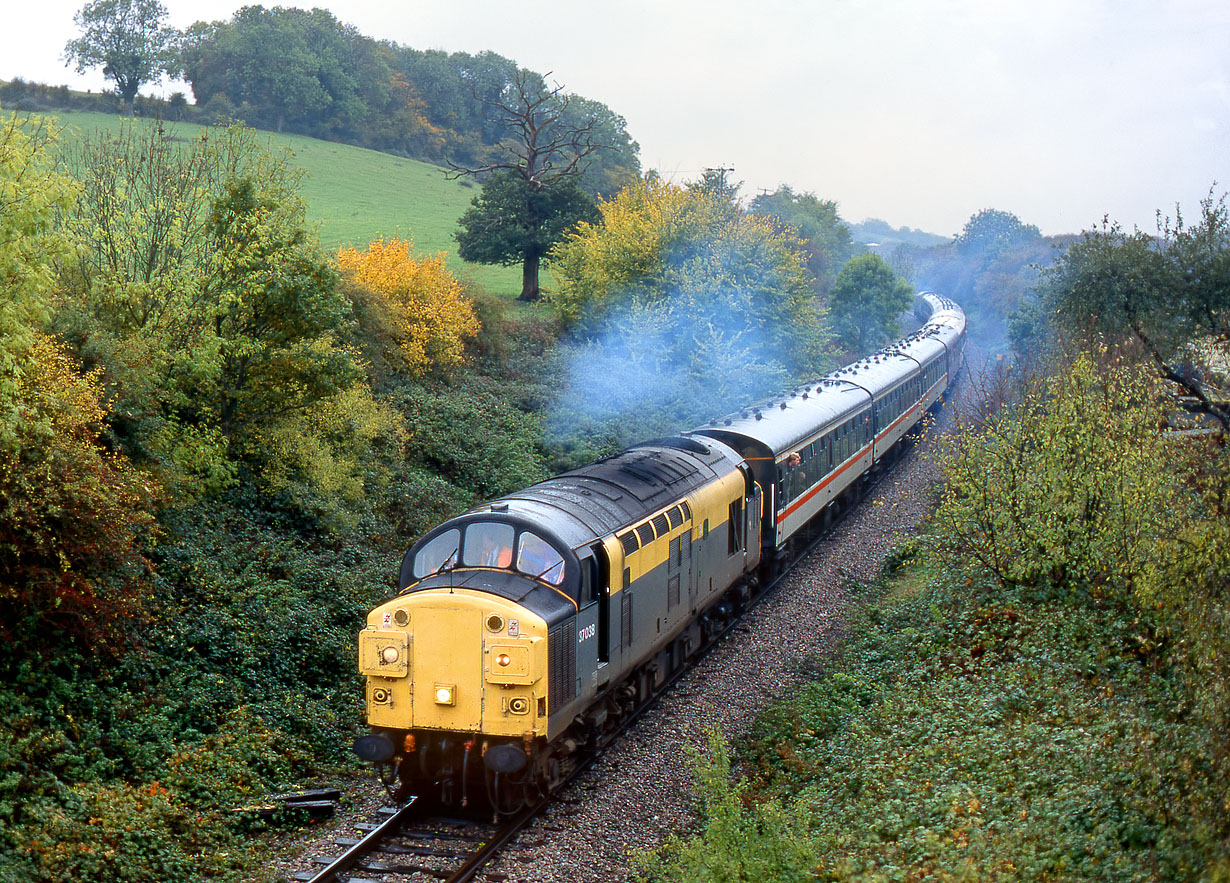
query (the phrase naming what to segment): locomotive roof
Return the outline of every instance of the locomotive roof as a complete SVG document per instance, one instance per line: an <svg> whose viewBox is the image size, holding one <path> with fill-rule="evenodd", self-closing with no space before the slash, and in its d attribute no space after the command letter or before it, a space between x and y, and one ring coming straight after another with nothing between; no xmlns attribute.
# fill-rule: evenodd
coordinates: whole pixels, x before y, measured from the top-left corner
<svg viewBox="0 0 1230 883"><path fill-rule="evenodd" d="M530 520L574 548L660 511L693 490L736 469L740 457L720 441L679 437L643 443L620 453L505 496L470 511L467 516L489 512L495 519L509 518Z"/></svg>

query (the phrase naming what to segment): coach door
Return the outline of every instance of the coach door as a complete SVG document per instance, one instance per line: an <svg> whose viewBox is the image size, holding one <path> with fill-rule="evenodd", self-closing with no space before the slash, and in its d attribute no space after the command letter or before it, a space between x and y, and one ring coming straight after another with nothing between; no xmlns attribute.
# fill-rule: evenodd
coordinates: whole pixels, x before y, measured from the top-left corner
<svg viewBox="0 0 1230 883"><path fill-rule="evenodd" d="M746 551L745 570L749 572L757 567L760 561L762 545L761 538L761 525L763 510L762 490L759 484L753 481L746 509L748 524L747 534L748 539Z"/></svg>

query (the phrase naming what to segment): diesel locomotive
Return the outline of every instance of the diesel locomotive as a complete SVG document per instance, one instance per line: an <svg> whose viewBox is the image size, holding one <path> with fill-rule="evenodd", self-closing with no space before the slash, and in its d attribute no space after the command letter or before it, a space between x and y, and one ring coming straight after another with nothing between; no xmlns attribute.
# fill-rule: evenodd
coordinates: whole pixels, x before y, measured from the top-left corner
<svg viewBox="0 0 1230 883"><path fill-rule="evenodd" d="M915 301L922 327L880 352L776 397L675 437L652 441L477 507L428 531L403 557L396 596L372 610L359 637L359 667L365 678L366 719L372 731L354 747L404 799L413 793L450 805L480 804L505 813L563 781L583 753L605 743L618 726L744 610L801 540L855 497L866 477L891 457L902 438L949 389L962 362L966 337L964 312L953 301L925 291Z"/></svg>

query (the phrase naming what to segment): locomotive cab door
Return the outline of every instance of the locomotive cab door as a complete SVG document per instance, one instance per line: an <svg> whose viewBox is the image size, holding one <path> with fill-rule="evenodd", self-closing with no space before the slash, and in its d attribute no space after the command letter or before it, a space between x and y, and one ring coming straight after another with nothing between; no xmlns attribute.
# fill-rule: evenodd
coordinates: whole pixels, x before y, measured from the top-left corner
<svg viewBox="0 0 1230 883"><path fill-rule="evenodd" d="M601 543L596 543L591 546L593 555L591 572L594 579L599 608L598 613L598 639L597 660L600 668L610 663L611 653L612 623L611 612L611 580L610 563L605 549Z"/></svg>
<svg viewBox="0 0 1230 883"><path fill-rule="evenodd" d="M589 695L606 684L610 677L608 672L610 623L608 582L603 581L603 563L605 556L600 545L595 544L587 554L581 553L580 560L581 567L577 617L576 650L577 674L583 695Z"/></svg>

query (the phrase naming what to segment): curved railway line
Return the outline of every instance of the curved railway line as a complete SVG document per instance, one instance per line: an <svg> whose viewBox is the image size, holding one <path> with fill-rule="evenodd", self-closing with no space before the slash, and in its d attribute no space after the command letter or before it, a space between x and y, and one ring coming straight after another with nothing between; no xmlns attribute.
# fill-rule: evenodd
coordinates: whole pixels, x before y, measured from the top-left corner
<svg viewBox="0 0 1230 883"><path fill-rule="evenodd" d="M813 551L842 525L845 519L914 447L914 443L924 427L920 425L908 444L899 448L886 468L875 471L838 518L811 533L792 547L792 558L777 577L754 596L744 613L708 642L692 663L673 675L592 753L587 754L560 788L510 818L497 823L438 816L425 810L415 797L400 807L381 807L382 820L356 823L363 837L336 839L337 855L315 859L321 870L295 873L290 879L307 883L385 883L391 876L399 882L438 881L461 883L474 879L505 847L559 801L567 799L568 787L584 775L605 751L656 706L659 699L696 668L734 631L744 629L746 616L774 595L775 591ZM490 879L505 879L499 873Z"/></svg>

